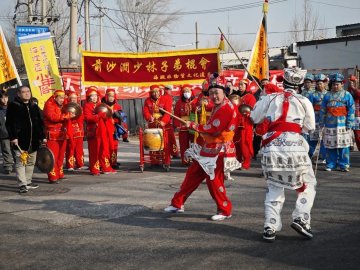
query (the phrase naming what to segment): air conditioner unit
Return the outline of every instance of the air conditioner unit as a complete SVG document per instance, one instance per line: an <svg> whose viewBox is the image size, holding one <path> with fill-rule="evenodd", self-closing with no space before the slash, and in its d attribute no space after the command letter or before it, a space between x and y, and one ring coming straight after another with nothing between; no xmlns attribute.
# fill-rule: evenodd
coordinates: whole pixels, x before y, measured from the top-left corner
<svg viewBox="0 0 360 270"><path fill-rule="evenodd" d="M296 43L292 43L289 47L289 52L292 54L297 54L298 52L297 48L297 44Z"/></svg>

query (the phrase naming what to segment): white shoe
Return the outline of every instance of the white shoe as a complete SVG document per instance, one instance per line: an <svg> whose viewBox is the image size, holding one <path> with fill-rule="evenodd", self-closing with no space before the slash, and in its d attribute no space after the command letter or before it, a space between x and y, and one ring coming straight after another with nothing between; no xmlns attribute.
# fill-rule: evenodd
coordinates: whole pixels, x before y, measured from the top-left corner
<svg viewBox="0 0 360 270"><path fill-rule="evenodd" d="M182 213L184 212L184 208L183 207L181 208L177 208L171 205L167 207L164 209L165 212L170 213Z"/></svg>
<svg viewBox="0 0 360 270"><path fill-rule="evenodd" d="M217 215L213 215L211 218L212 221L220 221L231 218L232 216L233 215L226 216L222 214L215 214Z"/></svg>
<svg viewBox="0 0 360 270"><path fill-rule="evenodd" d="M74 171L74 168L68 168L67 171L72 172Z"/></svg>
<svg viewBox="0 0 360 270"><path fill-rule="evenodd" d="M90 168L87 166L83 166L79 168L76 169L79 170L86 170Z"/></svg>
<svg viewBox="0 0 360 270"><path fill-rule="evenodd" d="M332 171L332 169L328 167L327 168L326 166L325 171Z"/></svg>

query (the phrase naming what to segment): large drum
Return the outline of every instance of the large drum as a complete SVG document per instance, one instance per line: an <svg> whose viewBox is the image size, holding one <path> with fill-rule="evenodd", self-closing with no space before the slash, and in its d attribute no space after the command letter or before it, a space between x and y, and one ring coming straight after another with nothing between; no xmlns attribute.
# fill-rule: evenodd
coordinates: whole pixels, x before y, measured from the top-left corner
<svg viewBox="0 0 360 270"><path fill-rule="evenodd" d="M149 129L145 129L143 135L143 144L145 149L149 151L160 151L164 149L164 142L163 129L151 128Z"/></svg>

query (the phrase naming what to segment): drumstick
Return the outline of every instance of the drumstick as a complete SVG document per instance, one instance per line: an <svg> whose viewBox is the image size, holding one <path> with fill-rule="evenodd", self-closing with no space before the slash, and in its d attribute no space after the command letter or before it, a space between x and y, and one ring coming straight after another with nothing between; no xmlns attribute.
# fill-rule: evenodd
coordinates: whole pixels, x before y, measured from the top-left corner
<svg viewBox="0 0 360 270"><path fill-rule="evenodd" d="M165 110L163 108L159 108L159 110L170 115L171 116L182 123L185 124L188 122L184 120Z"/></svg>

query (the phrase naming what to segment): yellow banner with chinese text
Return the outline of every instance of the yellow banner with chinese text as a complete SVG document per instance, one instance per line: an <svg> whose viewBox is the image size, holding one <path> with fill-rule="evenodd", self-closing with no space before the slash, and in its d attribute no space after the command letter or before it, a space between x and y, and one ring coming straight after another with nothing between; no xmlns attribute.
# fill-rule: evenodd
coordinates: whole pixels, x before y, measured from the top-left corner
<svg viewBox="0 0 360 270"><path fill-rule="evenodd" d="M219 55L219 51L217 47L212 49L206 49L158 52L138 53L111 53L82 51L82 82L86 85L111 86L145 86L162 83L171 84L198 83L207 78L208 73L219 72L220 68Z"/></svg>
<svg viewBox="0 0 360 270"><path fill-rule="evenodd" d="M1 84L17 79L17 71L13 60L6 41L5 37L1 28L0 26L0 84Z"/></svg>
<svg viewBox="0 0 360 270"><path fill-rule="evenodd" d="M59 72L52 40L51 41L50 33L42 33L40 34L32 35L21 37L19 39L21 49L32 94L39 102L39 107L42 109L48 98L52 96L53 90L62 89L62 81Z"/></svg>

